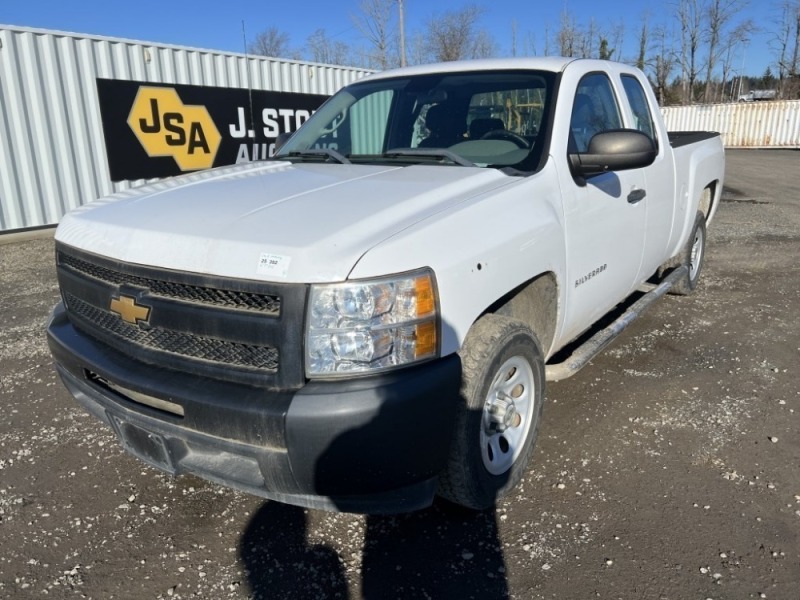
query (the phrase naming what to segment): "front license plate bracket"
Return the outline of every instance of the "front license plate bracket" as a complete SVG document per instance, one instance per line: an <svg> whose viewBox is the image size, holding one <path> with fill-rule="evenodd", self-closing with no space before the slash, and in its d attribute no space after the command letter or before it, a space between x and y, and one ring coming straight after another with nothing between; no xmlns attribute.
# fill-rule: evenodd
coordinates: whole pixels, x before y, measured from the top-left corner
<svg viewBox="0 0 800 600"><path fill-rule="evenodd" d="M174 475L175 469L167 446L162 436L122 420L112 415L111 420L121 443L124 449L145 462L158 469Z"/></svg>

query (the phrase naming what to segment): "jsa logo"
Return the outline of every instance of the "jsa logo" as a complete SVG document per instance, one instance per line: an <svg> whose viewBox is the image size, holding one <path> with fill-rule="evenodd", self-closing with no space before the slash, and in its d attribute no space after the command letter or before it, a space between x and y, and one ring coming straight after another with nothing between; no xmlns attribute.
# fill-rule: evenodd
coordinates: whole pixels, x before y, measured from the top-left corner
<svg viewBox="0 0 800 600"><path fill-rule="evenodd" d="M176 91L171 88L141 86L138 91L127 122L150 157L172 156L182 171L198 170L212 167L220 145L221 137L206 108L200 105L184 105Z"/></svg>

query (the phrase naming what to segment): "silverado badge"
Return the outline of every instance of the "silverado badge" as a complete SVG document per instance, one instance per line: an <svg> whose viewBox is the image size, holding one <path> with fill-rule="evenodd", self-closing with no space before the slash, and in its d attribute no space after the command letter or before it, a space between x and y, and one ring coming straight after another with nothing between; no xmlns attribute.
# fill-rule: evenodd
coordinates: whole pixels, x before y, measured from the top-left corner
<svg viewBox="0 0 800 600"><path fill-rule="evenodd" d="M149 318L151 308L147 306L137 304L135 298L121 294L119 298L112 298L110 305L110 311L119 315L126 323L136 324L139 322L147 322Z"/></svg>

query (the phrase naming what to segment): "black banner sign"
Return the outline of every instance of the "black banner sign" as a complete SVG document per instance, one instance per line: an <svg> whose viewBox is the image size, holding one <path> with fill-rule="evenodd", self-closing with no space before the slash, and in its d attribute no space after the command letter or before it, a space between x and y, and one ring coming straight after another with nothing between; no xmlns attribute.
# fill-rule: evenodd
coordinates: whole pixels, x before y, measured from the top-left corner
<svg viewBox="0 0 800 600"><path fill-rule="evenodd" d="M161 84L105 79L96 79L107 155L112 181L132 180L167 177L191 171L267 158L273 153L275 139L280 133L295 131L328 97L319 95L186 85Z"/></svg>

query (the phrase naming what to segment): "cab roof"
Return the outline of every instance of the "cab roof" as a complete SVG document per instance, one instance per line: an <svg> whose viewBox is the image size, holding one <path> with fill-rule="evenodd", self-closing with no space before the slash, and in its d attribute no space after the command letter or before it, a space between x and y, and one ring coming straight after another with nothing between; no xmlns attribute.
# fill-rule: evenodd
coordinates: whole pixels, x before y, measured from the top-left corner
<svg viewBox="0 0 800 600"><path fill-rule="evenodd" d="M561 72L570 63L578 59L561 57L517 57L513 58L481 59L435 63L388 70L370 75L360 81L373 81L382 79L438 73L454 73L476 71L528 70L539 70L555 72Z"/></svg>

